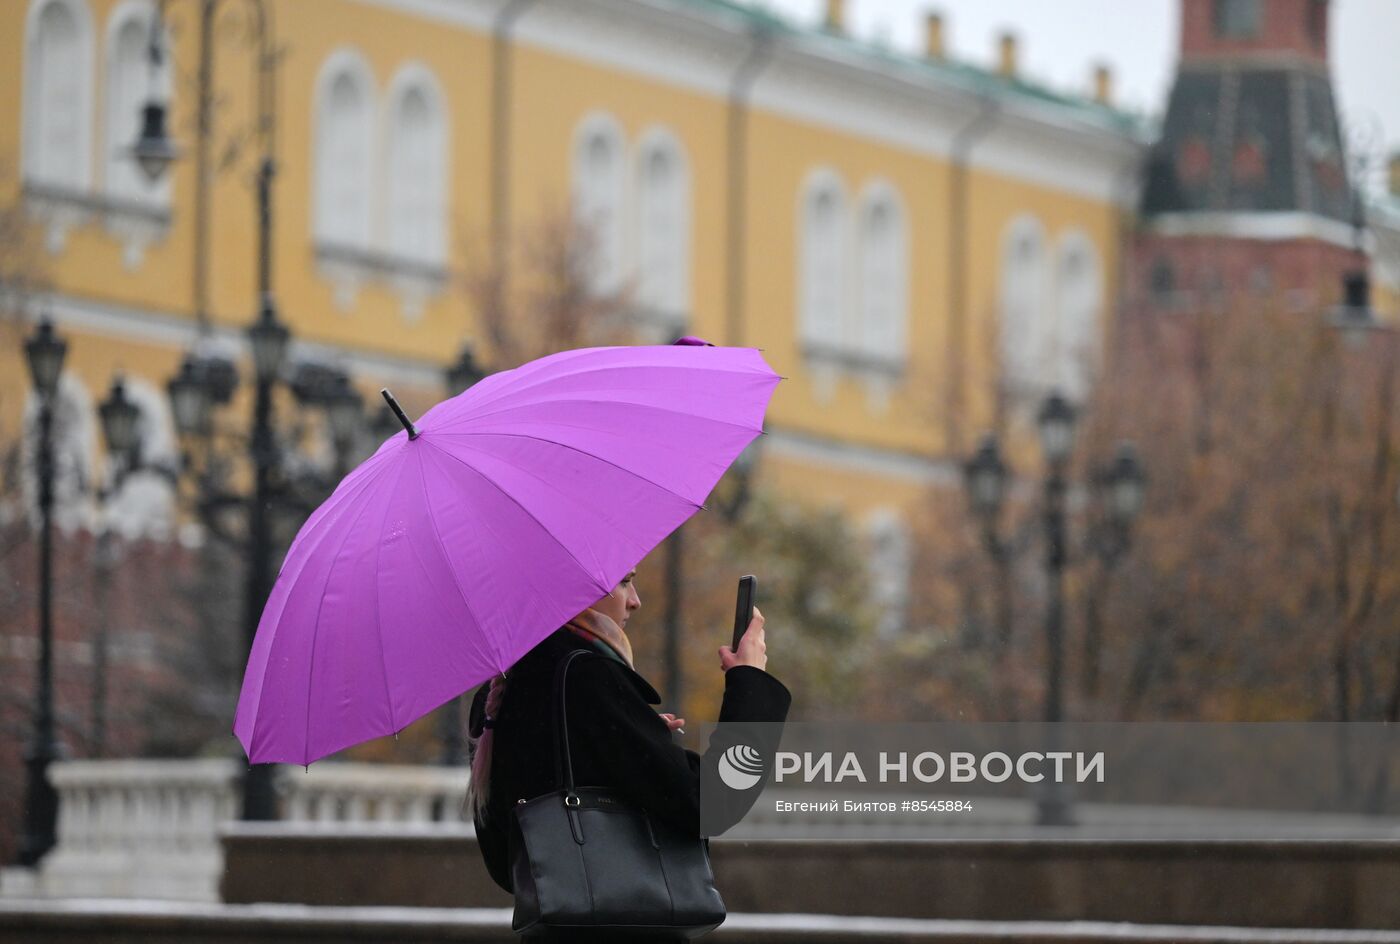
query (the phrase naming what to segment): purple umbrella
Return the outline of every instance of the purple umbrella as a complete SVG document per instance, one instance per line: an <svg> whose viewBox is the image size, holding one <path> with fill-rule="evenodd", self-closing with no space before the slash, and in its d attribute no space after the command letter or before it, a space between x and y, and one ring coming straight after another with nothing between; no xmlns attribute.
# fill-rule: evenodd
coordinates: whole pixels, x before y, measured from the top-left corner
<svg viewBox="0 0 1400 944"><path fill-rule="evenodd" d="M691 345L597 348L563 352L487 377L460 395L436 405L349 474L303 526L287 554L260 621L244 678L233 729L251 761L308 763L367 739L392 733L509 666L559 626L609 592L626 572L698 509L734 459L762 430L764 413L779 378L755 349Z"/></svg>

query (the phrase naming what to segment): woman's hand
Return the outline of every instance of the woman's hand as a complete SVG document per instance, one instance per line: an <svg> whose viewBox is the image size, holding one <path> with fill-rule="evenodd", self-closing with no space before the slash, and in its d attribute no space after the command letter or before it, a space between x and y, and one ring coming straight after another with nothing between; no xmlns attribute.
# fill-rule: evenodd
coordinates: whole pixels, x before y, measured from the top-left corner
<svg viewBox="0 0 1400 944"><path fill-rule="evenodd" d="M683 727L685 723L685 719L676 717L673 713L659 713L659 717L665 720L669 730L684 734Z"/></svg>
<svg viewBox="0 0 1400 944"><path fill-rule="evenodd" d="M722 670L727 671L735 665L751 665L760 669L766 669L766 646L764 632L764 618L756 605L753 618L740 640L737 652L728 646L722 646L718 649Z"/></svg>

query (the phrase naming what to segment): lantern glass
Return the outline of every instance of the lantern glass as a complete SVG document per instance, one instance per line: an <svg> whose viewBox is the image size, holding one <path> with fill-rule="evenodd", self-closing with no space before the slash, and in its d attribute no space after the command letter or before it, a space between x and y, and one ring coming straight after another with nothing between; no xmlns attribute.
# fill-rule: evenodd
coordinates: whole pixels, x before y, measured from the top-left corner
<svg viewBox="0 0 1400 944"><path fill-rule="evenodd" d="M33 385L43 396L48 397L56 393L66 353L67 343L54 329L51 319L45 318L26 342L26 355Z"/></svg>
<svg viewBox="0 0 1400 944"><path fill-rule="evenodd" d="M142 127L139 137L129 152L136 161L149 183L155 184L162 178L170 165L179 155L179 150L166 133L166 107L164 103L154 99L147 102L142 111Z"/></svg>
<svg viewBox="0 0 1400 944"><path fill-rule="evenodd" d="M192 358L187 357L183 363L179 374L168 383L168 391L178 433L182 435L200 435L207 429L211 405L210 394Z"/></svg>
<svg viewBox="0 0 1400 944"><path fill-rule="evenodd" d="M1006 478L1006 468L1000 457L997 443L994 437L986 436L976 452L967 463L964 470L966 488L970 504L977 515L985 519L994 519L998 514L1004 498Z"/></svg>
<svg viewBox="0 0 1400 944"><path fill-rule="evenodd" d="M335 388L326 403L327 418L332 438L336 443L348 443L353 439L360 425L362 416L362 401L349 382L342 374Z"/></svg>
<svg viewBox="0 0 1400 944"><path fill-rule="evenodd" d="M124 382L120 377L114 380L108 397L99 407L100 415L108 451L113 454L126 455L133 451L137 441L139 414L138 408L126 395Z"/></svg>
<svg viewBox="0 0 1400 944"><path fill-rule="evenodd" d="M1063 464L1068 458L1073 448L1075 417L1073 406L1058 391L1049 395L1043 405L1038 418L1038 425L1043 453L1047 461L1055 465Z"/></svg>
<svg viewBox="0 0 1400 944"><path fill-rule="evenodd" d="M270 303L265 302L257 322L247 330L252 349L255 369L259 383L271 383L280 376L285 361L290 339L290 331L277 318L275 311Z"/></svg>
<svg viewBox="0 0 1400 944"><path fill-rule="evenodd" d="M1135 449L1131 443L1120 443L1109 478L1109 495L1111 513L1115 519L1124 524L1129 524L1140 514L1145 498L1145 474Z"/></svg>

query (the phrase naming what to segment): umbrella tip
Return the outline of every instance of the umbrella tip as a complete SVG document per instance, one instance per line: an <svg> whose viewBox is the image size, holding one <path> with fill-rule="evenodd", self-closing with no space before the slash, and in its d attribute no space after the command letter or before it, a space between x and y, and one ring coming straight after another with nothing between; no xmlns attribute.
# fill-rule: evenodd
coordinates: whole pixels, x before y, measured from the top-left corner
<svg viewBox="0 0 1400 944"><path fill-rule="evenodd" d="M403 410L388 388L381 388L381 394L397 418L408 432L410 441L418 438L419 432Z"/></svg>

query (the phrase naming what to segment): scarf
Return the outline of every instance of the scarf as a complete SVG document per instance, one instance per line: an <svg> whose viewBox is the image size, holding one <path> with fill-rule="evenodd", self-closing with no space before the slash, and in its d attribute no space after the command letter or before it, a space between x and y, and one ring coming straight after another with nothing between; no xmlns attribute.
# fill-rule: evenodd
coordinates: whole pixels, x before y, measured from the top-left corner
<svg viewBox="0 0 1400 944"><path fill-rule="evenodd" d="M620 660L630 668L634 668L632 649L629 640L621 626L609 616L590 607L565 624L565 628L574 634L588 640L605 655Z"/></svg>
<svg viewBox="0 0 1400 944"><path fill-rule="evenodd" d="M480 730L469 731L468 748L471 773L462 808L464 812L470 805L474 816L482 815L488 801L491 764L494 738L494 720L498 712L505 692L507 677L499 674L491 680L483 710L483 717ZM620 625L608 616L592 608L588 608L565 624L564 628L578 636L589 640L603 655L621 662L630 668L634 668L630 641Z"/></svg>

